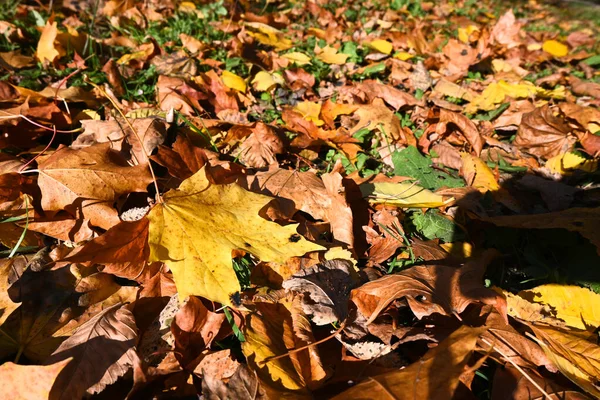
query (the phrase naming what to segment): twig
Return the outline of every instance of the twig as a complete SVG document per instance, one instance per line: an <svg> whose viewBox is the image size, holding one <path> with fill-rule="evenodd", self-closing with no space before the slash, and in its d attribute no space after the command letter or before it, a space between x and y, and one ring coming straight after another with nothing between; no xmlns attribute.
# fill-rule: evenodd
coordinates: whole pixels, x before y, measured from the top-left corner
<svg viewBox="0 0 600 400"><path fill-rule="evenodd" d="M163 203L155 173L151 164L149 156L140 137L129 120L125 115L119 106L101 87L87 79L87 75L85 77L86 82L93 86L95 88L106 98L110 101L113 106L125 121L139 142L142 152L146 158L147 163L152 176L153 181L156 191L157 200L159 203Z"/></svg>
<svg viewBox="0 0 600 400"><path fill-rule="evenodd" d="M270 357L262 361L261 364L264 365L269 362L286 357L290 356L293 354L309 348L318 345L327 341L331 339L341 332L345 327L346 321L344 321L338 329L330 335L320 340L301 347L293 349L284 354L276 356Z"/></svg>

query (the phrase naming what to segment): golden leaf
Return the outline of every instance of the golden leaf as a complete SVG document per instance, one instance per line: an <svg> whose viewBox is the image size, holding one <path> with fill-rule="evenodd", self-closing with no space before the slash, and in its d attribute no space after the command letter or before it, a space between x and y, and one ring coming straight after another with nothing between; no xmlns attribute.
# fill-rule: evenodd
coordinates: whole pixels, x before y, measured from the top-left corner
<svg viewBox="0 0 600 400"><path fill-rule="evenodd" d="M367 42L366 45L372 49L380 53L387 54L389 55L392 51L393 49L393 45L389 42L385 40L380 39L376 39L371 42Z"/></svg>
<svg viewBox="0 0 600 400"><path fill-rule="evenodd" d="M224 85L229 88L236 90L240 92L246 92L246 84L243 78L226 70L222 73L221 79Z"/></svg>
<svg viewBox="0 0 600 400"><path fill-rule="evenodd" d="M293 109L298 112L308 121L311 121L316 124L314 125L321 126L325 123L319 117L321 110L321 104L316 102L306 101L302 101L297 104Z"/></svg>
<svg viewBox="0 0 600 400"><path fill-rule="evenodd" d="M555 57L563 57L567 55L569 51L567 46L555 40L548 40L543 43L542 47L543 51L548 53Z"/></svg>
<svg viewBox="0 0 600 400"><path fill-rule="evenodd" d="M164 202L155 206L148 215L150 222L149 230L150 260L165 262L173 272L175 282L181 300L191 295L196 295L228 305L232 304L232 297L241 289L232 266L231 253L233 249L241 249L253 254L262 260L283 263L292 256L301 256L310 251L324 250L324 248L305 239L296 232L297 225L282 226L263 219L257 214L272 198L246 191L236 184L216 185L208 181L205 170L201 170L181 183L179 189L170 191L163 196Z"/></svg>
<svg viewBox="0 0 600 400"><path fill-rule="evenodd" d="M600 324L600 310L597 305L600 304L600 295L586 288L570 285L547 284L523 291L519 292L519 296L533 302L550 305L556 317L564 321L569 326L580 329L597 328Z"/></svg>
<svg viewBox="0 0 600 400"><path fill-rule="evenodd" d="M40 38L38 42L36 53L36 57L42 62L46 61L53 62L56 58L60 56L60 52L56 48L54 43L58 35L57 22L47 22L42 31Z"/></svg>

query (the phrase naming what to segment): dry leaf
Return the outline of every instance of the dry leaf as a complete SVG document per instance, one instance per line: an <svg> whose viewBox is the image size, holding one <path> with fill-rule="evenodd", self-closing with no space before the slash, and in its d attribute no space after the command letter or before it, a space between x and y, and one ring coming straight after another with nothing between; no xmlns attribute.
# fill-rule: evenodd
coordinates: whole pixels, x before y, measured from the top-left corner
<svg viewBox="0 0 600 400"><path fill-rule="evenodd" d="M0 398L8 400L51 400L50 393L57 377L61 372L73 359L70 358L51 365L44 366L34 365L18 365L8 361L0 366L0 385L1 389Z"/></svg>
<svg viewBox="0 0 600 400"><path fill-rule="evenodd" d="M232 267L231 251L237 249L246 250L262 260L282 263L292 256L300 256L310 251L323 250L321 246L307 241L296 232L296 225L281 226L263 219L258 215L260 210L271 201L270 197L246 191L236 184L220 185L211 184L206 177L206 170L202 169L191 177L182 182L178 190L172 190L163 196L163 203L156 204L148 216L150 223L149 231L150 261L161 261L166 263L173 272L181 300L191 295L197 295L227 305L236 303L240 287Z"/></svg>

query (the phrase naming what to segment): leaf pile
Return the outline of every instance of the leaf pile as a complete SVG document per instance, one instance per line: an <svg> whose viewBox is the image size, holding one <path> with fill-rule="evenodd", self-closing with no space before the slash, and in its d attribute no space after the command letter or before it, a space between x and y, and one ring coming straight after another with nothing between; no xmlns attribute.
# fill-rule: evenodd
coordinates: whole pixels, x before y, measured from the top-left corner
<svg viewBox="0 0 600 400"><path fill-rule="evenodd" d="M505 2L485 1L174 1L95 0L50 2L51 9L32 1L7 0L0 13L0 399L157 398L256 399L365 398L430 399L600 398L600 269L600 208L598 161L600 149L600 50L597 8L590 6L585 19L534 1L511 8Z"/></svg>

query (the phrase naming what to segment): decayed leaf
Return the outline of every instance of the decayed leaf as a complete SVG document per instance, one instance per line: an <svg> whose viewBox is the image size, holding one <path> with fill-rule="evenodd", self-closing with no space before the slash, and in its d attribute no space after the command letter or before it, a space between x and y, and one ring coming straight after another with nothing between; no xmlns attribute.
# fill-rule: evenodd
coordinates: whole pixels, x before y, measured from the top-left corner
<svg viewBox="0 0 600 400"><path fill-rule="evenodd" d="M268 399L262 391L257 377L255 372L245 365L240 365L234 374L227 383L220 379L216 379L212 376L208 375L204 376L202 383L202 395L208 400L244 399L263 400Z"/></svg>
<svg viewBox="0 0 600 400"><path fill-rule="evenodd" d="M181 300L191 295L196 295L228 305L235 302L234 297L241 290L231 263L231 250L242 249L255 255L262 260L283 263L291 256L300 256L310 251L323 250L321 246L307 241L296 232L296 225L281 226L261 218L258 213L272 198L246 191L236 184L220 185L210 184L204 168L180 184L179 190L172 190L163 196L163 203L157 204L148 215L150 222L149 233L150 261L164 261L173 272Z"/></svg>
<svg viewBox="0 0 600 400"><path fill-rule="evenodd" d="M10 297L8 292L9 286L9 276L13 268L13 264L17 259L2 259L0 262L0 327L12 313L15 310L19 307L19 303L14 302Z"/></svg>
<svg viewBox="0 0 600 400"><path fill-rule="evenodd" d="M0 366L0 398L8 400L47 400L51 399L50 392L57 377L65 367L68 364L74 359L69 358L51 365L44 366L34 365L18 365L8 361Z"/></svg>
<svg viewBox="0 0 600 400"><path fill-rule="evenodd" d="M153 276L153 272L147 262L149 254L148 239L148 230L149 222L147 218L143 218L138 221L132 222L121 222L103 234L86 243L76 254L71 255L65 260L90 265L97 263L104 266L103 272L113 274L120 277L141 282L148 280Z"/></svg>
<svg viewBox="0 0 600 400"><path fill-rule="evenodd" d="M547 400L546 396L535 386L520 372L515 368L509 366L505 368L497 368L494 377L492 385L492 399L508 399ZM527 375L536 382L546 393L550 395L552 400L591 400L591 398L584 394L571 389L567 389L556 382L543 377L532 370L526 370Z"/></svg>
<svg viewBox="0 0 600 400"><path fill-rule="evenodd" d="M251 133L242 144L240 148L239 158L244 165L255 168L263 168L272 164L275 164L277 160L275 156L284 152L284 146L283 142L272 127L266 124L260 122L256 124Z"/></svg>
<svg viewBox="0 0 600 400"><path fill-rule="evenodd" d="M105 387L114 383L132 367L137 337L137 328L132 313L126 308L118 304L100 313L78 328L70 338L64 341L48 360L46 364L53 364L68 358L74 358L72 362L62 371L52 389L52 397L58 399L69 399L82 398L86 392L92 394L101 392Z"/></svg>
<svg viewBox="0 0 600 400"><path fill-rule="evenodd" d="M600 302L600 295L588 289L577 286L553 284L547 284L523 291L519 292L518 296L529 301L549 306L554 316L564 321L568 326L583 330L597 328L600 324L600 311L597 306Z"/></svg>
<svg viewBox="0 0 600 400"><path fill-rule="evenodd" d="M385 182L379 182L377 183L367 183L360 185L361 192L363 196L368 198L370 203L381 204L385 204L407 208L434 208L443 206L453 201L454 199L439 195L412 183L406 182L393 183Z"/></svg>
<svg viewBox="0 0 600 400"><path fill-rule="evenodd" d="M439 313L444 315L459 314L470 304L476 302L481 302L493 305L501 310L505 307L505 302L493 291L484 287L482 282L484 269L494 256L494 252L488 251L481 258L472 260L459 268L442 265L415 266L396 274L388 275L374 281L369 282L352 291L351 299L356 305L358 309L367 319L367 323L371 323L390 303L397 299L406 298L411 309L419 319L434 313Z"/></svg>
<svg viewBox="0 0 600 400"><path fill-rule="evenodd" d="M551 307L537 303L532 302L525 299L524 298L506 291L502 291L502 292L506 299L507 303L507 314L514 318L529 322L539 322L557 326L564 326L564 322L554 318Z"/></svg>
<svg viewBox="0 0 600 400"><path fill-rule="evenodd" d="M459 378L473 351L477 340L481 334L485 332L487 328L474 328L463 326L455 331L439 345L424 355L420 360L401 370L371 377L333 398L334 400L351 399L376 399L391 398L403 400L416 399L451 399L459 383Z"/></svg>
<svg viewBox="0 0 600 400"><path fill-rule="evenodd" d="M294 353L289 356L270 361L266 361L271 357L281 355L295 348L304 346L309 343L307 339L313 342L314 338L300 336L297 331L293 315L284 304L255 303L256 311L246 315L246 328L244 332L246 341L242 343L242 349L250 367L255 370L261 379L277 388L305 392L307 386L315 386L327 376L319 359L318 350L314 347ZM304 319L304 326L310 329L309 321Z"/></svg>
<svg viewBox="0 0 600 400"><path fill-rule="evenodd" d="M119 196L133 192L143 192L152 180L151 176L146 166L129 166L114 153L110 151L110 143L103 143L77 150L64 147L50 155L39 157L39 176L38 183L42 192L42 207L47 211L56 211L65 209L74 214L77 210L82 208L84 214L89 213L93 224L108 229L113 225L112 220L107 223L104 213L110 213L112 209L112 204Z"/></svg>
<svg viewBox="0 0 600 400"><path fill-rule="evenodd" d="M529 113L524 114L514 144L527 152L546 159L570 150L574 145L576 138L570 134L572 129L560 118L553 115L551 110L548 106L544 106Z"/></svg>
<svg viewBox="0 0 600 400"><path fill-rule="evenodd" d="M301 172L281 169L274 167L268 171L256 173L253 180L249 185L251 189L260 191L265 194L291 200L294 208L286 207L286 203L282 205L284 213L291 216L296 209L306 212L316 219L330 222L334 238L351 246L353 245L352 212L344 196L341 192L343 190L341 184L342 176L338 173L325 174L320 178L312 172Z"/></svg>
<svg viewBox="0 0 600 400"><path fill-rule="evenodd" d="M121 120L112 120L108 121L94 120L87 120L81 121L84 130L71 145L72 148L77 149L89 146L98 143L102 143L111 142L111 148L120 152L129 159L131 155L137 164L147 164L148 161L146 155L150 155L156 148L164 142L166 131L165 122L159 118L136 118L129 121L133 127L136 133L133 133L126 122ZM139 142L138 137L143 141Z"/></svg>
<svg viewBox="0 0 600 400"><path fill-rule="evenodd" d="M471 145L476 155L480 156L484 143L484 141L474 123L464 115L443 109L440 109L440 122L455 124L461 131L467 140Z"/></svg>
<svg viewBox="0 0 600 400"><path fill-rule="evenodd" d="M171 330L175 340L175 349L178 358L183 366L187 366L192 361L198 357L201 353L209 347L212 341L216 339L220 329L225 320L225 314L213 312L207 309L197 297L191 296L180 308L174 317L171 326Z"/></svg>
<svg viewBox="0 0 600 400"><path fill-rule="evenodd" d="M548 357L565 376L587 392L597 398L600 397L600 386L598 383L598 377L600 374L600 347L596 344L597 340L597 334L582 331L567 331L559 329L542 326L530 325L535 334L538 338L542 347L546 353Z"/></svg>
<svg viewBox="0 0 600 400"><path fill-rule="evenodd" d="M283 288L299 293L306 293L309 298L302 301L302 308L305 314L312 315L312 320L317 326L345 320L348 312L347 307L350 291L355 284L351 276L352 264L349 260L333 259L300 271L282 283Z"/></svg>

